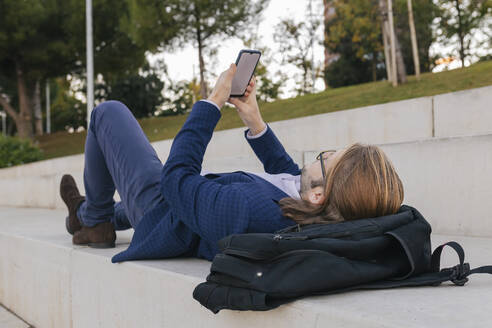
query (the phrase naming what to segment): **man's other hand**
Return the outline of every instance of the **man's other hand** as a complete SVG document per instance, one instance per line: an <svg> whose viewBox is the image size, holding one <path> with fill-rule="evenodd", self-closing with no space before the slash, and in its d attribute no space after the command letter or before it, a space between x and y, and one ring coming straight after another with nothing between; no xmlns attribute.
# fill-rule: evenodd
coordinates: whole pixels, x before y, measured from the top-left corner
<svg viewBox="0 0 492 328"><path fill-rule="evenodd" d="M236 108L240 117L244 123L250 130L250 135L255 135L261 132L265 129L266 125L263 120L261 116L257 102L256 95L256 84L255 77L253 76L247 88L243 97L239 98L229 98L228 102L234 105Z"/></svg>
<svg viewBox="0 0 492 328"><path fill-rule="evenodd" d="M216 104L220 108L222 108L229 97L231 92L231 87L233 78L236 71L236 64L231 64L229 68L225 71L221 73L208 99Z"/></svg>

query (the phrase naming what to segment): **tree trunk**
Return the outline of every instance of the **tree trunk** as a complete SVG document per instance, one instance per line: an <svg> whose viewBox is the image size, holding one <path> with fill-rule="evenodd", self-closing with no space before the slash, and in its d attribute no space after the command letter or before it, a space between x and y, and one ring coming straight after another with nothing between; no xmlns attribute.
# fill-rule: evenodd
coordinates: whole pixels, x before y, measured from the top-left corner
<svg viewBox="0 0 492 328"><path fill-rule="evenodd" d="M377 52L373 52L373 56L371 66L372 71L372 75L373 81L377 81Z"/></svg>
<svg viewBox="0 0 492 328"><path fill-rule="evenodd" d="M302 80L300 84L300 89L298 93L298 95L302 95L307 93L308 85L308 72L309 74L307 59L306 61L307 54L305 55L302 53L301 52L302 60L301 67L299 68L302 68Z"/></svg>
<svg viewBox="0 0 492 328"><path fill-rule="evenodd" d="M389 35L388 16L386 2L386 0L379 0L379 10L381 18L381 22L382 36L384 49L385 63L387 76L387 80L391 82L392 80L391 63L391 59Z"/></svg>
<svg viewBox="0 0 492 328"><path fill-rule="evenodd" d="M28 130L24 127L24 123L22 119L22 116L10 105L9 100L0 94L0 106L4 109L8 116L10 116L13 120L14 125L16 126L18 135L23 138L28 138L28 136L25 136L25 131L27 131ZM10 131L14 130L11 128L9 128L9 132ZM23 131L21 135L21 132L18 131ZM11 134L10 132L9 135Z"/></svg>
<svg viewBox="0 0 492 328"><path fill-rule="evenodd" d="M18 89L19 105L19 118L16 122L17 130L19 138L31 138L33 134L32 123L32 113L29 102L29 98L28 93L26 87L26 82L24 73L22 68L19 62L16 62L17 85Z"/></svg>
<svg viewBox="0 0 492 328"><path fill-rule="evenodd" d="M387 74L387 78L391 83L392 79L391 54L389 42L388 23L389 22L385 21L382 26L383 32L383 42L384 46L385 62Z"/></svg>
<svg viewBox="0 0 492 328"><path fill-rule="evenodd" d="M42 116L41 99L40 82L38 78L35 83L34 90L32 98L32 102L34 114L35 126L35 134L38 136L43 135L43 123Z"/></svg>
<svg viewBox="0 0 492 328"><path fill-rule="evenodd" d="M463 68L465 65L464 61L465 57L464 35L463 30L462 17L460 5L459 6L460 2L459 0L455 0L455 5L458 15L458 34L460 45L460 51L459 49L460 58L462 66Z"/></svg>
<svg viewBox="0 0 492 328"><path fill-rule="evenodd" d="M199 59L200 81L200 94L202 98L202 99L206 99L208 96L208 92L206 82L204 77L205 73L205 66L203 58L203 48L201 32L200 27L197 27L197 37L198 49Z"/></svg>
<svg viewBox="0 0 492 328"><path fill-rule="evenodd" d="M7 122L7 135L9 136L13 135L15 125L15 121L9 120Z"/></svg>
<svg viewBox="0 0 492 328"><path fill-rule="evenodd" d="M304 69L303 80L303 87L302 94L307 94L308 92L308 75L309 71L308 69L308 65L305 64L303 68Z"/></svg>
<svg viewBox="0 0 492 328"><path fill-rule="evenodd" d="M407 0L408 11L409 19L409 24L411 37L412 51L413 56L414 68L417 81L418 80L420 80L420 65L418 49L416 32L415 27L413 13L412 4L412 0Z"/></svg>
<svg viewBox="0 0 492 328"><path fill-rule="evenodd" d="M391 58L391 74L392 72L391 81L393 86L396 87L398 83L397 73L396 56L396 35L394 29L393 15L392 6L392 0L387 0L388 6L388 12L389 32L390 36Z"/></svg>
<svg viewBox="0 0 492 328"><path fill-rule="evenodd" d="M333 7L333 0L323 0L324 10L324 44L325 42L324 49L324 70L322 71L326 72L326 70L335 56L335 54L331 53L326 45L327 41L328 43L328 38L327 27L329 23L335 16L335 10ZM325 89L329 87L328 83L327 83L326 79L323 79L325 84Z"/></svg>
<svg viewBox="0 0 492 328"><path fill-rule="evenodd" d="M395 38L396 58L397 71L398 81L400 83L406 83L407 81L407 75L405 65L404 63L402 50L398 39L397 33L395 33Z"/></svg>
<svg viewBox="0 0 492 328"><path fill-rule="evenodd" d="M0 105L9 116L12 117L15 122L17 122L20 118L19 114L15 111L15 110L10 104L7 98L6 98L0 94Z"/></svg>

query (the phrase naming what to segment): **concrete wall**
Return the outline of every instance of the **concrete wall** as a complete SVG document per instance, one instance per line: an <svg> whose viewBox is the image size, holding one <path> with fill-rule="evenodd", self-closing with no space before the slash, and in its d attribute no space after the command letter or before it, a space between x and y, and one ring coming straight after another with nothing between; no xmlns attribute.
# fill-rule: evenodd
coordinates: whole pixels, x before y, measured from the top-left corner
<svg viewBox="0 0 492 328"><path fill-rule="evenodd" d="M343 111L276 122L270 124L286 149L300 165L304 164L302 152L317 149L339 148L354 142L381 144L415 141L459 135L478 135L492 132L492 117L490 105L492 101L492 86L431 97L419 98ZM75 155L0 170L0 205L57 208L64 208L58 193L58 185L62 175L68 173L73 174L83 192L82 176L84 160L83 155ZM215 132L205 155L204 170L217 172L236 170L261 171L262 167L256 158L243 136L244 128ZM163 163L167 157L173 140L164 140L152 143Z"/></svg>
<svg viewBox="0 0 492 328"><path fill-rule="evenodd" d="M404 185L405 195L404 203L416 207L430 222L435 232L445 234L492 237L492 228L490 212L487 204L492 197L492 152L492 134L481 136L445 138L414 142L387 144L381 146L393 163ZM313 151L304 153L306 161L313 158L320 152Z"/></svg>
<svg viewBox="0 0 492 328"><path fill-rule="evenodd" d="M70 327L72 319L71 302L71 292L69 288L71 280L71 255L70 240L56 233L46 220L31 209L26 209L26 212L20 213L13 210L2 210L2 227L0 231L0 302L20 316L34 327ZM61 223L62 217L57 217L55 222Z"/></svg>
<svg viewBox="0 0 492 328"><path fill-rule="evenodd" d="M492 134L483 136L450 138L411 143L384 145L383 149L393 161L405 187L405 202L417 208L430 222L435 232L449 234L492 237L492 224L489 203L492 198Z"/></svg>
<svg viewBox="0 0 492 328"><path fill-rule="evenodd" d="M490 212L487 205L492 196L492 151L492 134L490 135L430 139L414 142L384 144L382 147L394 164L404 184L405 190L405 203L416 207L428 218L437 233L492 237L492 224L490 224ZM42 184L38 182L44 177L31 177L23 179L17 179L18 183L22 182L26 191L18 191L22 197L15 198L11 197L16 187L14 178L6 180L13 185L11 186L2 181L8 188L0 188L0 197L10 197L24 203L33 204L37 200L41 206L42 201L53 202L58 209L64 207L58 195L58 188L53 179L48 179ZM254 158L233 157L219 159L208 164L216 168L215 172L235 170L239 167L249 171L257 171L262 169ZM297 152L294 157L299 163L303 161L312 162L319 151ZM39 197L30 197L38 187ZM75 175L76 179L81 181L82 175ZM47 186L52 189L41 190ZM24 196L22 192L29 192Z"/></svg>
<svg viewBox="0 0 492 328"><path fill-rule="evenodd" d="M434 97L435 135L437 137L458 136L467 135L488 134L492 133L492 87L486 87L439 95Z"/></svg>

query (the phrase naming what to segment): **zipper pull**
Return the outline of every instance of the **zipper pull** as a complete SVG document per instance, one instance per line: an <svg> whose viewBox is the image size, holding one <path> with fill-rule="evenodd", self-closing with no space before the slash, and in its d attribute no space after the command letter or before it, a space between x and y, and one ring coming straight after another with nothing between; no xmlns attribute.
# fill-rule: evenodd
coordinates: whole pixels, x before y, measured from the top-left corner
<svg viewBox="0 0 492 328"><path fill-rule="evenodd" d="M273 238L275 241L284 240L306 240L310 238L307 236L283 236L279 234L277 234L273 236Z"/></svg>
<svg viewBox="0 0 492 328"><path fill-rule="evenodd" d="M287 236L282 239L289 240L306 240L310 238L307 236Z"/></svg>

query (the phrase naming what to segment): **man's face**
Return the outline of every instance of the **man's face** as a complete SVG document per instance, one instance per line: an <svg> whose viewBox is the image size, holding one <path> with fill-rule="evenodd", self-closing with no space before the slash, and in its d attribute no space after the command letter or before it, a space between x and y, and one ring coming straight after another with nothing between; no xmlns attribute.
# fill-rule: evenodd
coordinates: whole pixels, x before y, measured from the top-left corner
<svg viewBox="0 0 492 328"><path fill-rule="evenodd" d="M301 172L301 198L316 204L321 203L324 199L324 182L321 164L321 160L318 159L313 162L304 166ZM339 149L341 150L327 152L322 155L326 175L327 174L337 158L343 153L344 149Z"/></svg>

